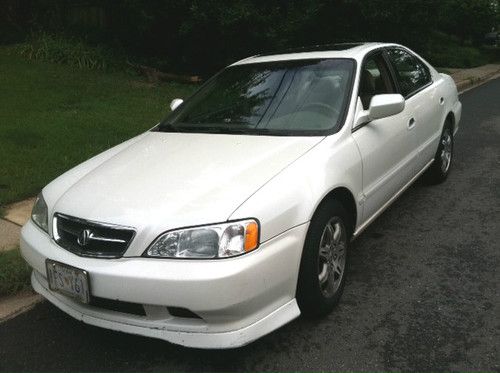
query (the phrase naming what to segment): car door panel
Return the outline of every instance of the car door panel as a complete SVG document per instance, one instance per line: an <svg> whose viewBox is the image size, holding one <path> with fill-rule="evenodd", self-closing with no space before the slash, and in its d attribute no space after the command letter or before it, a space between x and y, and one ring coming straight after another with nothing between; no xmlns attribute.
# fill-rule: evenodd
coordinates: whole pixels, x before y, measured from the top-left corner
<svg viewBox="0 0 500 373"><path fill-rule="evenodd" d="M418 159L416 163L416 172L420 171L434 156L437 146L439 135L440 122L442 106L444 97L440 95L437 87L439 83L434 82L431 73L426 65L416 56L409 51L403 48L395 47L397 48L388 48L386 52L387 59L390 63L395 79L398 83L399 89L406 99L406 110L411 113L414 123L414 127L415 135L418 146Z"/></svg>
<svg viewBox="0 0 500 373"><path fill-rule="evenodd" d="M401 113L388 117L372 121L357 129L352 134L361 155L363 166L363 217L365 221L373 215L402 188L408 183L417 171L418 149L415 132L414 113L414 106L405 104L405 108ZM374 95L397 92L393 74L384 53L380 52L366 57L361 68L361 73L357 111L369 109L369 102Z"/></svg>
<svg viewBox="0 0 500 373"><path fill-rule="evenodd" d="M407 127L410 117L406 110L394 116L373 121L364 126L352 134L361 155L363 164L363 186L364 202L363 215L365 221L374 214L395 194L408 183L415 173L416 161L418 153L415 132Z"/></svg>
<svg viewBox="0 0 500 373"><path fill-rule="evenodd" d="M419 167L423 168L430 160L434 158L440 136L441 122L442 115L444 108L444 95L440 94L440 86L441 82L431 84L431 85L409 99L414 108L417 122L416 129L416 136L419 146Z"/></svg>

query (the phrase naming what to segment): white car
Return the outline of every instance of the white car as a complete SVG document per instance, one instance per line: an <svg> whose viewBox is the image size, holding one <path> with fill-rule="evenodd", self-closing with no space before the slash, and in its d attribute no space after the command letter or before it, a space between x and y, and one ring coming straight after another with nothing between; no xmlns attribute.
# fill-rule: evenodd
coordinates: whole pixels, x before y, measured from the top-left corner
<svg viewBox="0 0 500 373"><path fill-rule="evenodd" d="M369 43L332 45L251 57L232 64L210 79L190 99L172 101L172 114L151 130L110 149L68 171L43 188L34 207L31 220L22 228L21 253L33 269L32 287L66 313L86 323L115 330L157 338L187 346L203 348L230 348L247 344L302 315L317 316L328 314L339 300L345 284L349 243L423 173L430 182L442 182L449 173L461 109L455 84L449 76L441 74L410 49L395 44Z"/></svg>

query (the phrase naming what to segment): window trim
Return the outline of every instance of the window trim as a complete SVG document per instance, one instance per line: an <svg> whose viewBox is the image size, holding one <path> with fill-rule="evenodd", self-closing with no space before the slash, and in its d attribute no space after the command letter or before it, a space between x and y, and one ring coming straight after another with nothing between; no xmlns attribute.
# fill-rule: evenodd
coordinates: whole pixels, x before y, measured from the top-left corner
<svg viewBox="0 0 500 373"><path fill-rule="evenodd" d="M432 74L429 68L426 63L413 53L409 50L403 47L399 46L392 46L388 47L384 47L384 52L389 63L397 85L398 91L406 100L412 97L423 90L432 85L434 82ZM429 77L429 82L413 91L409 92L406 96L402 93L400 84L398 79L397 70L390 58L388 52L391 50L401 50L407 53L412 57L420 64L422 65L427 72Z"/></svg>

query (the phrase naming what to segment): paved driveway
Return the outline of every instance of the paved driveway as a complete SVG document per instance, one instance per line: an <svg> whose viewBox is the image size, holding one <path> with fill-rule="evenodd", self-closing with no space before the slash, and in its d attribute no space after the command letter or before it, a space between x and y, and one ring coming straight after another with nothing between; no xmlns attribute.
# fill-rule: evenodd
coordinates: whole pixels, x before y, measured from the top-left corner
<svg viewBox="0 0 500 373"><path fill-rule="evenodd" d="M464 108L461 130L457 139L455 164L449 179L445 184L433 187L418 184L411 188L356 241L352 250L351 272L342 302L329 317L318 321L300 319L244 348L227 351L191 350L155 340L108 331L85 325L68 317L47 303L40 304L31 311L0 325L0 370L100 371L115 370L221 371L252 370L380 370L397 369L423 371L428 370L500 370L500 78L461 95Z"/></svg>

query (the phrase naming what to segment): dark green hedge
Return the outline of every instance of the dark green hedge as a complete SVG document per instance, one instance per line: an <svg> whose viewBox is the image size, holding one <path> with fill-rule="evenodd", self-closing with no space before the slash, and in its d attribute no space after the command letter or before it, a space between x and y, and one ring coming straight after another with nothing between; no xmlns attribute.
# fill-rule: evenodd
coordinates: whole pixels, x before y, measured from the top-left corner
<svg viewBox="0 0 500 373"><path fill-rule="evenodd" d="M64 33L69 36L83 38L90 43L107 45L129 56L134 56L163 69L194 73L210 73L235 59L257 53L303 45L348 41L382 41L399 42L426 53L441 64L447 62L446 57L455 50L450 46L456 45L462 50L450 60L460 63L470 58L473 64L478 59L471 50L463 49L467 45L480 45L483 35L499 24L499 0L235 0L120 0L98 0L78 1L56 0L0 0L0 36L5 42L21 38L23 32L41 30L52 33ZM435 38L437 32L447 35L450 39Z"/></svg>

